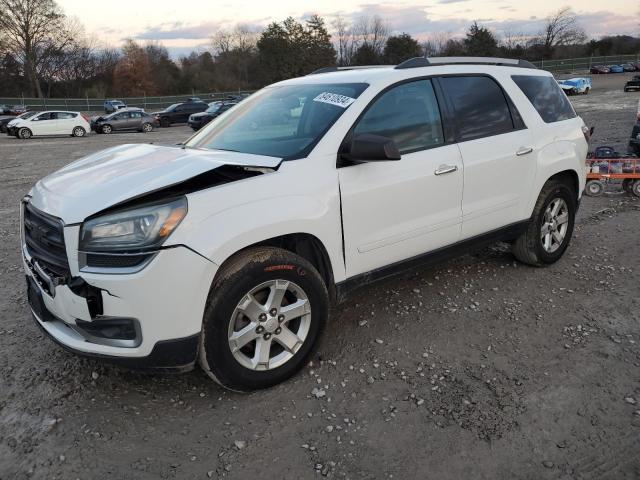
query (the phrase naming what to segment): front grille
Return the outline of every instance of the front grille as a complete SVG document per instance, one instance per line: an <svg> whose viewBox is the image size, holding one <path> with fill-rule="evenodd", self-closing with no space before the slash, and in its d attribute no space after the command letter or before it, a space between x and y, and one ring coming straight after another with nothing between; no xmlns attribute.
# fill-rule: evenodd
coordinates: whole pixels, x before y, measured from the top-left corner
<svg viewBox="0 0 640 480"><path fill-rule="evenodd" d="M45 213L37 209L27 202L24 207L24 239L27 250L31 257L36 260L41 267L58 276L62 277L66 277L70 274L68 261L64 239L63 226L63 222L58 218Z"/></svg>

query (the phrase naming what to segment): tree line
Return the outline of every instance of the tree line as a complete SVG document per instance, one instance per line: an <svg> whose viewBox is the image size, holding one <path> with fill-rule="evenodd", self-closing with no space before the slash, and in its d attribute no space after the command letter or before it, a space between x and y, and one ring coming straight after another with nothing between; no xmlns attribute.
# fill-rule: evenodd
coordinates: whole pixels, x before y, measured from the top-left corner
<svg viewBox="0 0 640 480"><path fill-rule="evenodd" d="M539 34L530 35L508 32L499 37L488 28L476 22L470 25L464 37L458 38L448 33L434 33L421 42L406 33L393 33L385 20L378 16L364 16L353 21L338 16L328 24L321 16L313 15L302 22L290 17L280 22L273 22L260 32L239 24L233 29L212 32L209 48L191 53L176 60L171 58L166 47L156 42L141 43L131 39L118 49L99 46L85 33L81 24L65 15L55 0L0 0L0 96L71 97L114 97L168 95L198 92L250 90L284 79L307 74L318 68L334 65L396 64L415 56L502 56L535 60L597 55L632 54L640 52L640 38L628 36L611 36L589 41L575 14L567 6L548 15Z"/></svg>

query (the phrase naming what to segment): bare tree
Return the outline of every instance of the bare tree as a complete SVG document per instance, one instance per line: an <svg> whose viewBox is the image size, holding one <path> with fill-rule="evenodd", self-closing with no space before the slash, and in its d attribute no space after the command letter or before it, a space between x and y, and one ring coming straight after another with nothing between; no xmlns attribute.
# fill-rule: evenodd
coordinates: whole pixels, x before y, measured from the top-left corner
<svg viewBox="0 0 640 480"><path fill-rule="evenodd" d="M59 42L65 40L60 38L63 31L63 26L64 15L54 0L0 0L0 30L3 34L5 39L5 47L15 55L22 63L25 75L28 79L34 93L39 97L43 95L38 74L38 70L45 58L53 54L54 50L60 47Z"/></svg>
<svg viewBox="0 0 640 480"><path fill-rule="evenodd" d="M358 47L364 46L370 49L376 56L382 56L385 44L389 35L389 28L380 16L374 15L373 17L365 16L359 18L353 26L353 32L354 40Z"/></svg>
<svg viewBox="0 0 640 480"><path fill-rule="evenodd" d="M543 46L545 53L550 57L553 53L555 47L566 45L583 43L587 37L583 28L579 25L577 17L570 7L564 7L547 16L544 28L539 37L539 43Z"/></svg>
<svg viewBox="0 0 640 480"><path fill-rule="evenodd" d="M253 51L256 47L257 41L259 37L259 32L245 24L238 24L231 30L220 30L213 34L211 38L211 44L215 55L226 54L233 50L246 53Z"/></svg>
<svg viewBox="0 0 640 480"><path fill-rule="evenodd" d="M422 43L423 55L426 57L441 56L443 53L447 44L451 38L451 34L448 32L437 32L432 34Z"/></svg>
<svg viewBox="0 0 640 480"><path fill-rule="evenodd" d="M354 36L352 25L340 15L337 15L330 25L333 27L335 37L337 42L337 63L341 66L347 66L351 64L358 43Z"/></svg>

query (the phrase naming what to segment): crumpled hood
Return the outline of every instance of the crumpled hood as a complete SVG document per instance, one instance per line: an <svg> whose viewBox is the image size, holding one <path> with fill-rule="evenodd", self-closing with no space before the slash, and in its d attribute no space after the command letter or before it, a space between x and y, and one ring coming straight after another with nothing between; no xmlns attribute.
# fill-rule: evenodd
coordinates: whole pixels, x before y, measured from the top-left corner
<svg viewBox="0 0 640 480"><path fill-rule="evenodd" d="M72 163L38 181L30 193L34 206L52 215L62 218L66 224L82 222L91 215L126 200L173 185L224 165L239 165L274 168L281 162L279 158L233 152L209 150L186 149L176 146L163 146L147 144L117 146L88 156Z"/></svg>

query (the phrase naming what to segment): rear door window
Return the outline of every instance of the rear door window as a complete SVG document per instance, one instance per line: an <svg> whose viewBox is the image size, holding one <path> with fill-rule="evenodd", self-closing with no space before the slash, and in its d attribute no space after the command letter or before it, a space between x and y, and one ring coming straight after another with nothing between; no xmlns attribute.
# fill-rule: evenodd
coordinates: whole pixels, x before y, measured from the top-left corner
<svg viewBox="0 0 640 480"><path fill-rule="evenodd" d="M576 117L575 111L566 96L553 77L547 76L517 75L511 77L512 79L530 101L545 123L551 123L569 119Z"/></svg>
<svg viewBox="0 0 640 480"><path fill-rule="evenodd" d="M450 100L454 111L454 115L458 133L458 141L466 141L479 138L507 133L517 128L514 123L507 99L502 89L495 80L487 76L464 76L443 77L439 80L445 94Z"/></svg>

